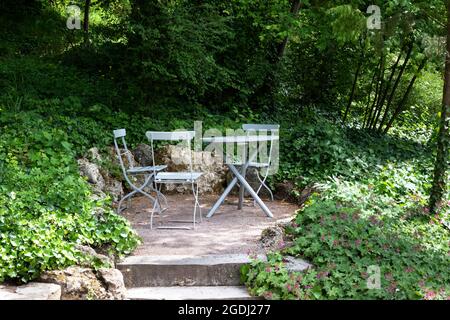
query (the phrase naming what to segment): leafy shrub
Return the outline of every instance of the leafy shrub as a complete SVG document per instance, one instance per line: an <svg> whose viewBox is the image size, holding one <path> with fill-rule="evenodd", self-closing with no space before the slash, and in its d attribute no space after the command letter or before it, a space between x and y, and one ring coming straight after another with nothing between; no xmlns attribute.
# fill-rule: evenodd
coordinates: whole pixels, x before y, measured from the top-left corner
<svg viewBox="0 0 450 320"><path fill-rule="evenodd" d="M91 193L88 183L79 175L75 158L74 146L69 140L66 132L50 125L32 113L23 113L15 116L5 112L0 114L0 241L0 280L13 279L25 282L38 276L41 271L63 267L74 264L84 259L83 255L75 249L75 244L86 244L95 247L106 247L111 254L119 255L130 254L139 243L139 239L126 220L112 212L111 208L101 201L95 201L90 197Z"/></svg>
<svg viewBox="0 0 450 320"><path fill-rule="evenodd" d="M244 270L244 278L252 293L274 299L447 299L450 295L450 265L449 261L450 249L450 237L448 231L443 225L444 214L429 218L418 200L409 200L416 205L406 207L387 195L379 194L374 186L335 181L323 195L314 195L307 206L298 212L294 226L287 230L294 238L294 245L283 252L271 255L268 262L255 261L248 270ZM299 256L311 262L314 267L302 274L289 274L285 268L282 254ZM368 289L369 266L379 266L381 273L381 289Z"/></svg>

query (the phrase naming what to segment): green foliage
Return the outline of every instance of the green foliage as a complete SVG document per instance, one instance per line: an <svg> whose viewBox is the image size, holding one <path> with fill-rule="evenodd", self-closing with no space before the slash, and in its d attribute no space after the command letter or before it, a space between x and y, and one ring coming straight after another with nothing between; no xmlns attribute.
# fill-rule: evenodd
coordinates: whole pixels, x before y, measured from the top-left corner
<svg viewBox="0 0 450 320"><path fill-rule="evenodd" d="M66 132L58 127L54 127L31 112L15 114L0 110L0 201L2 205L0 209L0 280L13 279L24 282L36 278L41 271L65 267L85 260L84 256L74 248L76 244L86 244L98 248L107 246L109 253L120 256L130 253L139 243L139 239L126 220L116 215L106 203L92 200L88 183L79 175L75 158L75 149ZM98 267L98 262L93 265Z"/></svg>
<svg viewBox="0 0 450 320"><path fill-rule="evenodd" d="M294 225L287 231L294 239L294 245L280 253L269 256L268 262L254 261L248 270L243 270L243 277L253 294L273 299L448 299L450 292L449 282L450 278L449 266L450 240L448 231L442 223L443 215L437 215L430 220L419 196L413 192L409 192L410 204L405 206L385 192L377 190L377 186L366 185L336 180L328 185L329 189L321 195L316 194L310 200L307 206L298 212ZM301 274L288 274L283 261L283 254L299 256L311 262L314 267ZM381 273L381 289L369 289L367 284L370 266L379 266ZM386 177L380 177L380 182L385 181Z"/></svg>
<svg viewBox="0 0 450 320"><path fill-rule="evenodd" d="M83 31L66 29L66 6L70 4L85 5L83 0L27 1L3 0L0 4L0 202L0 279L31 280L43 270L63 267L85 260L75 248L75 244L87 244L121 255L130 253L138 243L136 235L124 219L114 214L108 204L92 200L88 183L79 177L75 159L95 145L104 153L112 143L111 130L125 127L130 148L145 141L144 132L150 130L192 129L194 120L202 120L204 128L238 128L244 122L279 122L281 126L280 172L271 180L293 180L299 189L310 184L326 189L297 215L297 225L289 230L296 243L288 253L304 257L314 263L315 268L302 275L289 275L283 265L283 255L270 255L268 264L256 262L243 271L243 278L254 292L274 299L369 298L444 298L448 293L448 234L438 220L448 219L444 212L428 221L422 215L430 187L432 145L436 135L431 129L436 123L442 87L442 53L425 42L443 34L444 8L443 1L375 1L382 9L384 31L365 32L366 1L304 1L297 17L290 12L291 0L169 1L119 0L91 1L90 45L83 45ZM430 61L424 73L420 76L396 125L387 136L379 136L359 129L365 111L373 74L383 45L388 69L395 61L405 39L415 39L411 65L406 70L398 92L403 92L425 53ZM381 291L370 291L364 286L366 269L369 264L380 265L383 275ZM361 62L361 69L349 118L350 128L342 126L337 119L347 104L357 65ZM104 167L117 174L117 167L106 161ZM401 95L395 94L392 105L399 102ZM91 261L94 267L100 267L99 261ZM286 39L285 51L279 50Z"/></svg>

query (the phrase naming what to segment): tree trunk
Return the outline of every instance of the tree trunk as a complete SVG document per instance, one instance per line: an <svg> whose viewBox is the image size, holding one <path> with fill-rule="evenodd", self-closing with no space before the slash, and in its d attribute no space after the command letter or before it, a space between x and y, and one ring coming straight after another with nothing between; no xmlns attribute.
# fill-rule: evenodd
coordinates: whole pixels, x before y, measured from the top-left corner
<svg viewBox="0 0 450 320"><path fill-rule="evenodd" d="M393 87L390 95L388 99L385 111L385 115L383 117L384 121L382 119L380 126L381 128L382 123L385 121L389 110L391 105L397 89L407 65L411 56L412 51L413 47L413 43L411 43L409 47L406 55L405 60L401 68ZM375 121L373 125L374 130L381 114L381 109L379 113L377 116Z"/></svg>
<svg viewBox="0 0 450 320"><path fill-rule="evenodd" d="M354 79L351 92L348 103L346 108L345 113L343 117L343 123L345 123L351 106L355 93L358 80L361 68L362 68L364 57L364 51L362 51L359 63L358 64Z"/></svg>
<svg viewBox="0 0 450 320"><path fill-rule="evenodd" d="M370 128L375 115L377 104L380 98L381 88L382 82L384 75L385 61L384 52L382 52L382 55L380 65L379 75L377 80L377 84L375 93L375 97L372 105L371 108L370 114L366 125L366 128Z"/></svg>
<svg viewBox="0 0 450 320"><path fill-rule="evenodd" d="M84 34L84 44L87 45L89 44L89 16L91 0L87 0L85 1L84 16L83 26Z"/></svg>
<svg viewBox="0 0 450 320"><path fill-rule="evenodd" d="M384 79L386 72L385 62L384 61L383 68L381 78L380 88L379 91L378 98L375 105L374 112L371 123L370 124L370 129L373 129L379 116L381 106L380 103L382 98L382 94L384 86L388 84L387 83L385 84L385 80Z"/></svg>
<svg viewBox="0 0 450 320"><path fill-rule="evenodd" d="M372 78L368 92L367 99L366 108L363 121L362 123L362 127L364 127L367 119L369 115L369 109L370 101L373 85L375 81L377 73L377 72L378 71L374 70ZM377 64L377 68L378 70L378 66Z"/></svg>
<svg viewBox="0 0 450 320"><path fill-rule="evenodd" d="M443 197L446 191L446 187L448 163L448 159L449 155L448 152L450 141L449 127L450 123L450 0L447 6L447 45L445 67L445 77L443 99L441 116L437 141L437 154L435 164L433 183L431 191L429 205L430 213L435 214L442 205Z"/></svg>
<svg viewBox="0 0 450 320"><path fill-rule="evenodd" d="M399 63L401 59L402 54L405 48L406 47L402 47L398 57L395 63L392 68L391 74L389 78L379 104L380 111L381 113L389 90L396 71ZM385 110L385 114L386 116L386 112Z"/></svg>
<svg viewBox="0 0 450 320"><path fill-rule="evenodd" d="M277 55L277 59L280 60L281 60L284 55L287 46L288 40L288 36L286 36L282 43L278 46ZM292 2L290 11L293 16L296 16L298 13L302 5L302 4L300 0L293 0Z"/></svg>
<svg viewBox="0 0 450 320"><path fill-rule="evenodd" d="M403 112L405 106L408 99L410 93L418 76L423 69L426 65L427 60L425 57L422 62L417 71L411 80L403 97L401 101L398 105L387 125L383 133L385 134L388 132L396 118L397 118L399 114ZM379 127L380 132L381 130L385 120L384 117Z"/></svg>
<svg viewBox="0 0 450 320"><path fill-rule="evenodd" d="M288 41L287 35L280 44L273 44L271 51L273 50L269 56L268 61L274 66L267 73L264 80L263 84L254 92L251 99L254 103L260 107L260 97L263 97L263 102L267 104L268 111L272 112L276 111L275 103L274 90L276 90L276 79L278 64L282 59L285 53ZM291 4L290 13L296 16L302 6L302 2L299 0L293 0Z"/></svg>

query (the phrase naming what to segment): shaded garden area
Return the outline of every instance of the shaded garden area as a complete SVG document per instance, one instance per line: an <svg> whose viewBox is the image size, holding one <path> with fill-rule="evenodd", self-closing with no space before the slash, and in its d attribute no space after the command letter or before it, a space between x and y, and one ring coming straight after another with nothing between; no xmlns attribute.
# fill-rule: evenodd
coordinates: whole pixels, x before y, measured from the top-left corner
<svg viewBox="0 0 450 320"><path fill-rule="evenodd" d="M238 129L244 123L280 123L280 168L269 180L269 184L274 191L286 185L289 200L302 207L285 231L293 245L270 255L267 262L256 261L241 271L251 293L275 299L445 299L450 296L450 199L448 189L448 139L442 105L447 17L446 1L297 1L280 0L174 1L111 0L107 1L6 1L0 3L0 281L26 282L37 278L41 272L87 262L95 269L104 266L104 262L88 258L76 245L88 245L117 259L132 253L142 241L128 221L114 212L112 197L96 198L88 182L80 176L77 161L95 146L104 157L100 167L117 180L124 178L108 151L112 144L112 129L126 128L130 148L146 142L145 131L192 130L195 121L203 121L203 128ZM294 255L310 261L314 267L303 274L291 276L284 267L283 255ZM381 8L381 29L368 29L369 4ZM381 289L367 288L370 266L379 266ZM72 3L80 7L80 29L68 29L75 12L66 9ZM430 208L430 193L438 194L442 195L435 208Z"/></svg>

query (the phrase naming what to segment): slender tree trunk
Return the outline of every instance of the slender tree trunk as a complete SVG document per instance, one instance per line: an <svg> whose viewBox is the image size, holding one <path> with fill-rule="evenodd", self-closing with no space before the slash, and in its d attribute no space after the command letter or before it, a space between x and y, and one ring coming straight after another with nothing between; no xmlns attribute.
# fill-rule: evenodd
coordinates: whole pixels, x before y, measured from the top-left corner
<svg viewBox="0 0 450 320"><path fill-rule="evenodd" d="M392 82L399 63L401 59L402 54L405 48L406 47L402 47L397 59L395 63L392 68L390 77L389 78L384 91L381 99L379 103L380 112L382 112L383 107ZM386 111L385 114L386 116Z"/></svg>
<svg viewBox="0 0 450 320"><path fill-rule="evenodd" d="M372 110L376 100L377 100L379 83L379 75L381 67L381 64L383 60L383 56L381 56L380 60L377 65L376 69L373 73L372 84L370 84L370 88L369 95L367 101L366 114L364 118L363 127L363 128L367 128L369 124L370 119L372 116ZM374 101L370 107L370 97L372 93L372 87L374 82L376 82L375 87L375 94Z"/></svg>
<svg viewBox="0 0 450 320"><path fill-rule="evenodd" d="M403 97L401 101L398 105L387 125L383 133L385 134L387 133L398 116L400 114L403 112L410 93L411 92L417 78L420 73L426 65L427 61L426 57L422 62L417 71L411 80ZM381 131L385 121L383 117L383 120L380 125L379 127L380 133Z"/></svg>
<svg viewBox="0 0 450 320"><path fill-rule="evenodd" d="M373 129L379 116L380 110L380 109L382 106L380 103L382 98L382 94L384 86L387 85L384 78L386 73L386 69L384 64L383 68L379 93L377 101L375 107L374 112L371 123L370 124L370 129Z"/></svg>
<svg viewBox="0 0 450 320"><path fill-rule="evenodd" d="M373 85L375 81L376 75L377 74L376 69L373 73L372 80L371 80L368 92L367 98L366 109L364 113L364 118L362 123L364 128L368 116L369 114L369 109L370 101ZM378 66L377 67L378 69Z"/></svg>
<svg viewBox="0 0 450 320"><path fill-rule="evenodd" d="M383 79L384 75L385 61L384 53L381 54L383 54L381 60L380 66L379 75L377 82L377 86L373 103L371 107L370 118L369 116L368 121L366 127L367 129L371 128L371 126L376 114L376 110L378 102L379 102Z"/></svg>
<svg viewBox="0 0 450 320"><path fill-rule="evenodd" d="M412 51L413 47L413 43L411 43L409 47L406 55L405 60L401 68L393 87L390 95L387 102L385 112L385 114L386 118L388 113L397 89L409 61ZM373 125L374 130L381 114L381 109L379 113L377 116L375 121ZM387 119L385 118L383 119L385 120L381 122L380 126L381 128L382 123Z"/></svg>
<svg viewBox="0 0 450 320"><path fill-rule="evenodd" d="M268 58L269 62L273 65L272 69L268 71L263 83L253 94L251 99L256 105L260 105L259 100L260 96L264 98L264 102L268 104L268 110L273 113L276 109L275 104L274 90L276 90L276 78L278 66L279 63L282 59L286 51L288 41L288 37L286 36L283 41L277 45L275 43L272 47L275 52L272 51ZM299 0L293 0L291 4L290 12L293 16L297 15L302 6L302 2Z"/></svg>
<svg viewBox="0 0 450 320"><path fill-rule="evenodd" d="M287 45L289 37L287 35L284 40L278 47L278 51L277 56L278 60L281 60L284 55ZM299 0L293 0L292 2L290 11L293 16L297 16L302 5L301 1Z"/></svg>
<svg viewBox="0 0 450 320"><path fill-rule="evenodd" d="M431 191L429 205L430 213L436 213L441 206L443 201L443 197L446 191L447 174L449 153L450 135L449 131L450 121L450 0L447 7L447 48L445 66L445 75L443 100L439 130L437 141L437 154L435 164L433 183Z"/></svg>
<svg viewBox="0 0 450 320"><path fill-rule="evenodd" d="M83 26L84 34L84 44L87 45L89 44L89 24L90 8L91 0L87 0L85 1L84 16Z"/></svg>
<svg viewBox="0 0 450 320"><path fill-rule="evenodd" d="M363 64L364 56L364 51L362 51L358 65L355 75L353 83L351 92L348 103L346 108L345 113L343 117L343 123L345 123L351 106L355 93L358 80L361 69Z"/></svg>

